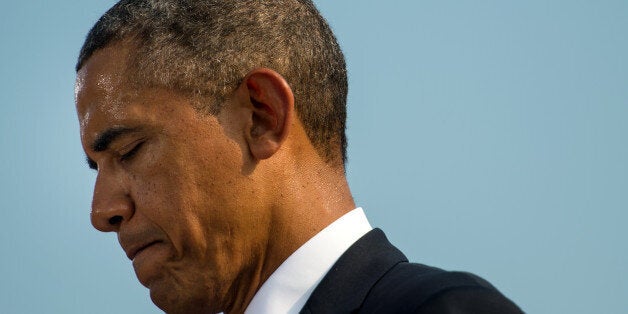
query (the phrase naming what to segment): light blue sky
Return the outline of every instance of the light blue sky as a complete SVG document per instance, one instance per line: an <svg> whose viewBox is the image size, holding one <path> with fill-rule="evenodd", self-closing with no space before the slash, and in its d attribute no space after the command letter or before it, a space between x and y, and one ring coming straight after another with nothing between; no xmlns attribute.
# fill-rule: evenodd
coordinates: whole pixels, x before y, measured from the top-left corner
<svg viewBox="0 0 628 314"><path fill-rule="evenodd" d="M484 276L529 313L626 313L628 309L628 40L628 1L323 1L316 2L332 26L344 50L348 63L350 82L348 133L349 141L348 177L358 204L364 207L373 225L381 227L412 260L451 269L468 270ZM129 261L118 246L115 235L96 232L89 224L89 209L95 173L87 169L79 143L78 126L73 104L74 62L87 30L114 1L32 1L7 1L0 12L0 208L4 217L0 235L0 313L160 313L150 302L147 291L136 280Z"/></svg>

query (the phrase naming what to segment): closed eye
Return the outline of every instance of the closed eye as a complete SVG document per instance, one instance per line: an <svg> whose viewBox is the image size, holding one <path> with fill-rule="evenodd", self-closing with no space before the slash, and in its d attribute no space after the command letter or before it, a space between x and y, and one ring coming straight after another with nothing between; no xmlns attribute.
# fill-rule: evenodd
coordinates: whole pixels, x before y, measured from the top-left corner
<svg viewBox="0 0 628 314"><path fill-rule="evenodd" d="M120 159L122 161L127 161L132 159L143 145L145 143L143 142L139 142L138 144L134 146L131 150L121 156Z"/></svg>

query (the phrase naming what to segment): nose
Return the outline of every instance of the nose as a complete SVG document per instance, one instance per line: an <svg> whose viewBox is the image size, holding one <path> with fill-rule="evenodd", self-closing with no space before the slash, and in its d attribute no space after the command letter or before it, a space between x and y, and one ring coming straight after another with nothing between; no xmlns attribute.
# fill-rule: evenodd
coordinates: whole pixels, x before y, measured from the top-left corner
<svg viewBox="0 0 628 314"><path fill-rule="evenodd" d="M106 172L101 169L97 176L93 195L91 217L91 224L98 230L104 232L118 232L122 223L129 220L132 216L134 212L134 204L129 194L128 194L124 180Z"/></svg>

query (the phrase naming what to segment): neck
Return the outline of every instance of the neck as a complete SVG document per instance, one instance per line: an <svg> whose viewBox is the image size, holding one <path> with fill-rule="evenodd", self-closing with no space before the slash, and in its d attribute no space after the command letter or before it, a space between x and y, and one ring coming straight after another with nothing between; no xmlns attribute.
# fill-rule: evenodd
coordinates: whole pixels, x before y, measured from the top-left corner
<svg viewBox="0 0 628 314"><path fill-rule="evenodd" d="M281 188L276 198L275 205L267 250L268 254L263 272L265 281L282 262L307 241L344 214L355 208L355 204L351 195L343 170L332 168L323 163L313 167L309 163L307 167L297 167L288 173L290 180L282 181L289 183Z"/></svg>
<svg viewBox="0 0 628 314"><path fill-rule="evenodd" d="M280 171L272 174L273 182L278 182L283 185L275 184L272 189L272 217L268 229L267 244L259 263L253 269L248 279L251 280L246 293L241 293L241 304L228 311L230 313L243 313L257 291L276 269L295 251L311 238L340 217L356 207L342 168L330 166L322 162L314 167L310 160L307 165L301 168L298 163L290 168L282 167Z"/></svg>

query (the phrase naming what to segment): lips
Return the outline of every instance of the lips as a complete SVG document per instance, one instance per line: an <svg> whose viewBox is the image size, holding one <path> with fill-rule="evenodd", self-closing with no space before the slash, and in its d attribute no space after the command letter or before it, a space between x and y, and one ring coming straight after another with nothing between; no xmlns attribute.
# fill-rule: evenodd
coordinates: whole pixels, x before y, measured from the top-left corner
<svg viewBox="0 0 628 314"><path fill-rule="evenodd" d="M135 226L132 228L128 226L125 228L121 228L118 234L118 240L122 248L125 252L128 258L132 261L136 258L138 254L156 244L164 243L164 238L160 232L149 226Z"/></svg>
<svg viewBox="0 0 628 314"><path fill-rule="evenodd" d="M125 249L126 254L129 259L132 260L141 252L147 248L153 245L162 242L158 240L154 240L154 241L145 242L132 245Z"/></svg>

